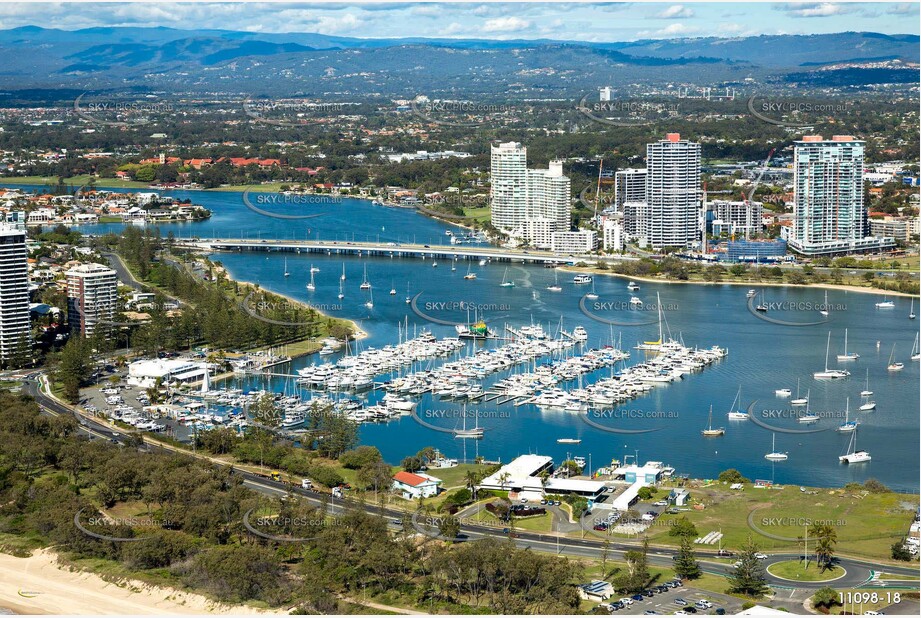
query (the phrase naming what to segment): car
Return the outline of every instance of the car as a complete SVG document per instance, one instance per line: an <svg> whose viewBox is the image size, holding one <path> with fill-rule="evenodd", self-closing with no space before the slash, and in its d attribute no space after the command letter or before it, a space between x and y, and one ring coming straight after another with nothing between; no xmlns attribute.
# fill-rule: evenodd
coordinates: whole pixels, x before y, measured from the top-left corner
<svg viewBox="0 0 921 618"><path fill-rule="evenodd" d="M689 614L696 614L698 610L694 607L692 606L688 606L684 608L684 611Z"/></svg>
<svg viewBox="0 0 921 618"><path fill-rule="evenodd" d="M676 605L683 606L687 605L687 601L684 599L680 597L679 597L674 600L674 604Z"/></svg>
<svg viewBox="0 0 921 618"><path fill-rule="evenodd" d="M760 552L755 554L755 558L760 559L758 560L763 560L768 558L768 555Z"/></svg>
<svg viewBox="0 0 921 618"><path fill-rule="evenodd" d="M730 551L725 549L721 549L716 552L716 556L723 557L732 557L733 555L734 554Z"/></svg>
<svg viewBox="0 0 921 618"><path fill-rule="evenodd" d="M715 613L717 615L725 615L726 611L724 608L720 607L718 608L716 608Z"/></svg>
<svg viewBox="0 0 921 618"><path fill-rule="evenodd" d="M670 589L677 587L677 584L673 581L669 581L662 584L666 587Z"/></svg>
<svg viewBox="0 0 921 618"><path fill-rule="evenodd" d="M541 505L545 505L549 503L548 502L546 499L541 499L540 502Z"/></svg>
<svg viewBox="0 0 921 618"><path fill-rule="evenodd" d="M631 597L634 601L643 601L644 599L643 595L641 594L636 594Z"/></svg>
<svg viewBox="0 0 921 618"><path fill-rule="evenodd" d="M653 503L653 506L659 506L661 507L668 506L668 502L665 500L660 500Z"/></svg>
<svg viewBox="0 0 921 618"><path fill-rule="evenodd" d="M676 579L671 582L672 584L673 582L674 587L679 587L683 586L683 582L679 579Z"/></svg>
<svg viewBox="0 0 921 618"><path fill-rule="evenodd" d="M738 560L734 562L732 566L736 568L740 567L742 565L742 561L740 560Z"/></svg>
<svg viewBox="0 0 921 618"><path fill-rule="evenodd" d="M623 609L627 606L622 602L620 601L616 601L610 604L610 608L613 610L618 610Z"/></svg>
<svg viewBox="0 0 921 618"><path fill-rule="evenodd" d="M598 531L606 531L608 527L606 523L600 523L593 526L593 530Z"/></svg>
<svg viewBox="0 0 921 618"><path fill-rule="evenodd" d="M424 244L424 248L430 248L430 245L426 244L425 246Z"/></svg>
<svg viewBox="0 0 921 618"><path fill-rule="evenodd" d="M644 612L644 615L659 615L657 614L659 613L654 610L649 609Z"/></svg>
<svg viewBox="0 0 921 618"><path fill-rule="evenodd" d="M642 595L648 598L654 596L654 594L655 594L653 590L648 589L644 591L643 591Z"/></svg>
<svg viewBox="0 0 921 618"><path fill-rule="evenodd" d="M670 587L664 584L663 584L655 587L655 590L659 593L663 593L668 591Z"/></svg>
<svg viewBox="0 0 921 618"><path fill-rule="evenodd" d="M704 599L702 599L697 601L694 605L696 608L701 609L708 609L712 607L712 603Z"/></svg>
<svg viewBox="0 0 921 618"><path fill-rule="evenodd" d="M629 597L625 597L618 600L622 603L628 606L634 604L634 600Z"/></svg>

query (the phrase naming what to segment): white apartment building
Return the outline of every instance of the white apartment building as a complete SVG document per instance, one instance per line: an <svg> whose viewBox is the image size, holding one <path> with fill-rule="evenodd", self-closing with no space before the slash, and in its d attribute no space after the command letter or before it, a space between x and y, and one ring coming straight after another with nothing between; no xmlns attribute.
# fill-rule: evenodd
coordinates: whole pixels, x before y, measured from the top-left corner
<svg viewBox="0 0 921 618"><path fill-rule="evenodd" d="M613 90L610 86L606 86L599 89L599 97L600 101L611 101L613 94Z"/></svg>
<svg viewBox="0 0 921 618"><path fill-rule="evenodd" d="M638 213L641 209L639 205L646 203L646 192L647 172L646 168L628 168L615 172L615 188L614 205L617 212L623 213L624 217L623 225L627 236L638 236Z"/></svg>
<svg viewBox="0 0 921 618"><path fill-rule="evenodd" d="M603 236L602 246L606 250L623 251L625 238L624 239L623 217L618 213L610 217L605 218L602 226Z"/></svg>
<svg viewBox="0 0 921 618"><path fill-rule="evenodd" d="M807 255L825 255L881 249L894 246L894 239L890 237L877 238L869 234L866 209L864 203L864 142L849 136L833 136L829 141L815 134L794 142L794 224L789 236L789 244L792 249Z"/></svg>
<svg viewBox="0 0 921 618"><path fill-rule="evenodd" d="M0 362L8 359L23 342L27 342L31 350L28 282L28 256L25 231L0 223Z"/></svg>
<svg viewBox="0 0 921 618"><path fill-rule="evenodd" d="M66 272L68 300L68 318L72 333L79 333L84 336L91 336L100 322L113 320L117 302L117 275L115 271L100 264L89 263L80 265Z"/></svg>
<svg viewBox="0 0 921 618"><path fill-rule="evenodd" d="M581 229L577 231L553 232L551 242L551 250L556 253L570 255L583 254L592 252L596 250L598 246L598 237L596 231Z"/></svg>
<svg viewBox="0 0 921 618"><path fill-rule="evenodd" d="M732 235L746 235L756 233L760 233L763 229L762 217L763 213L763 203L744 200L739 201L721 200L714 200L707 205L708 210L714 213L713 225L715 229L718 225Z"/></svg>
<svg viewBox="0 0 921 618"><path fill-rule="evenodd" d="M701 149L699 144L682 139L679 133L669 133L664 140L647 145L647 170L645 206L638 215L637 235L642 243L655 249L667 247L686 247L694 245L700 240L699 225L699 205Z"/></svg>
<svg viewBox="0 0 921 618"><path fill-rule="evenodd" d="M551 244L551 235L555 232L569 231L571 225L570 206L571 185L568 177L564 175L561 161L551 161L547 169L528 169L526 163L526 148L514 142L491 146L491 212L492 222L497 228L513 237L529 242L534 247L549 248Z"/></svg>

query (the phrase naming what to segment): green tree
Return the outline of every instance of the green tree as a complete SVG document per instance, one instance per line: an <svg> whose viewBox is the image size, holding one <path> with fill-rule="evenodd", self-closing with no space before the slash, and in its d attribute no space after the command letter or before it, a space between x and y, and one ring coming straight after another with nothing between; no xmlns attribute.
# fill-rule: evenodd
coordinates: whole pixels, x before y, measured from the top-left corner
<svg viewBox="0 0 921 618"><path fill-rule="evenodd" d="M687 538L697 536L698 532L694 524L689 520L687 516L682 516L682 517L674 521L668 532L669 536L679 536Z"/></svg>
<svg viewBox="0 0 921 618"><path fill-rule="evenodd" d="M446 516L439 519L439 531L441 535L447 538L452 539L456 538L460 533L461 528L459 520L452 516Z"/></svg>
<svg viewBox="0 0 921 618"><path fill-rule="evenodd" d="M275 402L274 395L268 391L258 396L249 409L250 414L255 421L267 427L275 428L279 426L281 421L281 416Z"/></svg>
<svg viewBox="0 0 921 618"><path fill-rule="evenodd" d="M67 344L62 349L56 374L56 379L62 386L64 398L70 403L77 403L79 399L79 389L90 375L91 368L90 361L90 351L85 340L79 337L71 337Z"/></svg>
<svg viewBox="0 0 921 618"><path fill-rule="evenodd" d="M680 577L686 579L695 579L701 576L701 570L695 555L690 537L688 536L683 536L681 542L678 554L674 563L674 569L676 574Z"/></svg>
<svg viewBox="0 0 921 618"><path fill-rule="evenodd" d="M736 568L728 578L730 586L729 591L754 597L761 597L768 589L761 561L755 556L760 550L750 536L740 553Z"/></svg>
<svg viewBox="0 0 921 618"><path fill-rule="evenodd" d="M827 586L816 591L812 597L813 606L819 608L819 607L828 609L836 605L840 605L840 595L836 590Z"/></svg>
<svg viewBox="0 0 921 618"><path fill-rule="evenodd" d="M746 483L750 481L745 477L736 469L727 469L719 474L718 479L720 482L727 483Z"/></svg>
<svg viewBox="0 0 921 618"><path fill-rule="evenodd" d="M837 531L833 526L826 524L814 523L809 529L809 536L815 540L815 547L814 551L818 564L823 571L831 567L835 551L835 546L837 542Z"/></svg>

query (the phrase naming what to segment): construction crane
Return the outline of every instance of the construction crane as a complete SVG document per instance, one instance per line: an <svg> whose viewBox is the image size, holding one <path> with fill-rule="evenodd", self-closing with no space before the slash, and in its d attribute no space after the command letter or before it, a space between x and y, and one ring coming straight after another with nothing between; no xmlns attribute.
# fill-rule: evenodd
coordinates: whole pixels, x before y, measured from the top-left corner
<svg viewBox="0 0 921 618"><path fill-rule="evenodd" d="M761 170L755 181L749 194L745 202L751 202L755 191L760 183L763 176L767 170L771 159L776 149L771 149L768 154L761 168Z"/></svg>

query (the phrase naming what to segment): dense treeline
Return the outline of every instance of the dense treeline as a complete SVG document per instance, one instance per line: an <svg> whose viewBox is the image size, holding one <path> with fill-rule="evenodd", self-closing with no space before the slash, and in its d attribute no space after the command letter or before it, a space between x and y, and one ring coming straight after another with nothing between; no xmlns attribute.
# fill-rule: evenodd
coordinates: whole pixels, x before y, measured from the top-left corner
<svg viewBox="0 0 921 618"><path fill-rule="evenodd" d="M189 456L146 452L77 436L77 421L68 417L44 418L32 399L0 390L0 520L0 532L15 536L17 549L49 545L72 558L92 558L120 563L126 570L145 574L147 579L196 589L227 602L257 601L273 606L293 607L297 613L346 613L353 607L343 600L382 594L407 605L465 613L472 610L507 613L574 613L579 604L574 585L581 574L579 565L569 560L518 549L510 542L482 541L454 545L416 536L407 521L404 533L390 534L386 519L354 508L334 518L292 496L281 501L257 495L243 486L242 479L226 469ZM271 516L263 529L283 540L267 540L248 531L243 520L251 513ZM103 539L86 534L84 530L111 538ZM299 542L284 542L285 538L302 538Z"/></svg>

